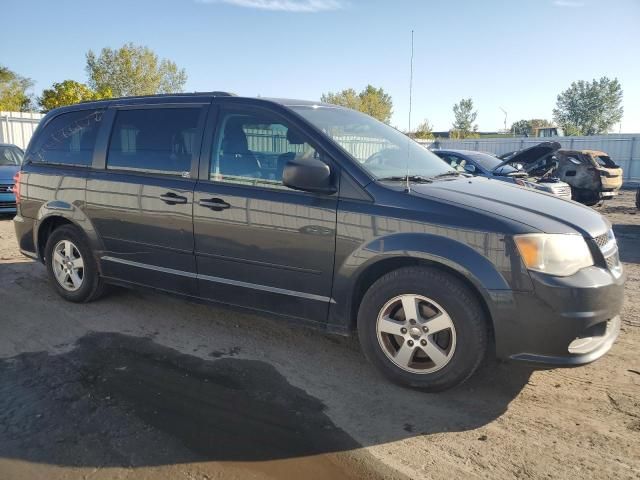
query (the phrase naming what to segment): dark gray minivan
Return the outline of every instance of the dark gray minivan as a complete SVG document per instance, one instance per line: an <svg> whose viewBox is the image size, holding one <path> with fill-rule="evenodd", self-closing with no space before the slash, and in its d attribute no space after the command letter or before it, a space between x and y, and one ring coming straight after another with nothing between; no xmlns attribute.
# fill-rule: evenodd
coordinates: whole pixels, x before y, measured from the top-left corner
<svg viewBox="0 0 640 480"><path fill-rule="evenodd" d="M343 335L357 330L365 355L385 376L401 384L436 391L459 384L473 374L486 354L543 365L572 366L594 361L608 351L619 333L624 276L611 226L600 214L584 206L513 185L456 172L442 160L396 130L356 111L317 102L238 97L221 92L128 98L86 103L54 110L43 119L28 148L15 184L18 207L15 225L21 252L43 262L57 291L68 301L85 302L98 298L107 284L143 286L180 295L276 314Z"/></svg>

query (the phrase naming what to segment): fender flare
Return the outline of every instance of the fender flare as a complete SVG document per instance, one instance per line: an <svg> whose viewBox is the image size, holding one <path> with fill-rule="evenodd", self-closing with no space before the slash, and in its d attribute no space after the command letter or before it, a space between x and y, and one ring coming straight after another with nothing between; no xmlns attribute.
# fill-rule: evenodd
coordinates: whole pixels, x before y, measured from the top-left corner
<svg viewBox="0 0 640 480"><path fill-rule="evenodd" d="M77 206L71 203L61 200L51 200L43 204L39 210L34 223L33 232L33 239L37 254L40 261L44 261L43 254L44 245L39 245L40 230L42 226L47 224L52 218L62 218L76 227L84 233L95 256L98 252L103 250L103 245L92 223L86 214Z"/></svg>
<svg viewBox="0 0 640 480"><path fill-rule="evenodd" d="M328 324L335 330L350 330L353 326L353 302L360 279L374 265L394 259L398 260L409 259L428 262L442 267L462 277L473 286L491 313L491 305L494 291L511 291L512 287L492 262L478 251L456 239L435 234L423 233L397 233L375 239L352 252L341 264L335 266L333 291Z"/></svg>

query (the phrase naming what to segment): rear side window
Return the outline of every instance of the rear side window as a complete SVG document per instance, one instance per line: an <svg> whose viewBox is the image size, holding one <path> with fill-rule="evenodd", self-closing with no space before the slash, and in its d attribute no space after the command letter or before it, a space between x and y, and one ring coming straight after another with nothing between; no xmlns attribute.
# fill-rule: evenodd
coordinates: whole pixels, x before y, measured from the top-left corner
<svg viewBox="0 0 640 480"><path fill-rule="evenodd" d="M201 108L154 108L146 109L122 110L117 113L111 137L107 159L107 168L187 176L191 169L191 161L195 143L198 122Z"/></svg>
<svg viewBox="0 0 640 480"><path fill-rule="evenodd" d="M50 121L39 135L33 147L30 152L29 159L35 162L82 166L87 166L91 165L95 141L102 119L102 110L84 110L61 114Z"/></svg>

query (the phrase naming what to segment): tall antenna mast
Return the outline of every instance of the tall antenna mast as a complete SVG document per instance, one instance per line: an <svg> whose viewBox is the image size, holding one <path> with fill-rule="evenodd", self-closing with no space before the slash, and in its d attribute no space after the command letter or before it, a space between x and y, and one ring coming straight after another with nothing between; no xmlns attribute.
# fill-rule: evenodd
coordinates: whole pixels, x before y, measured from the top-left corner
<svg viewBox="0 0 640 480"><path fill-rule="evenodd" d="M504 113L504 126L505 134L507 131L507 111L505 110L501 107L498 108Z"/></svg>
<svg viewBox="0 0 640 480"><path fill-rule="evenodd" d="M413 73L414 44L414 32L415 31L411 30L411 44L410 67L409 96L409 103L408 126L408 134L411 134L412 101ZM408 135L407 155L406 176L406 191L410 193L409 170L409 165L411 144L410 143L411 139Z"/></svg>

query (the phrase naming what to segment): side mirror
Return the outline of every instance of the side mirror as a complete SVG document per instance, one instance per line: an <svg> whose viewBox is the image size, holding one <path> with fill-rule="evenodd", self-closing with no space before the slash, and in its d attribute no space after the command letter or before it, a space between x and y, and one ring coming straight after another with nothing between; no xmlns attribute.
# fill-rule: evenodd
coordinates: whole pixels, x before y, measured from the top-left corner
<svg viewBox="0 0 640 480"><path fill-rule="evenodd" d="M317 193L331 194L336 192L337 190L331 179L331 171L329 166L321 160L314 158L299 159L295 158L288 161L285 166L283 172L283 184L293 189Z"/></svg>
<svg viewBox="0 0 640 480"><path fill-rule="evenodd" d="M466 163L464 167L465 172L472 174L474 174L476 173L476 169L475 165L468 163Z"/></svg>

